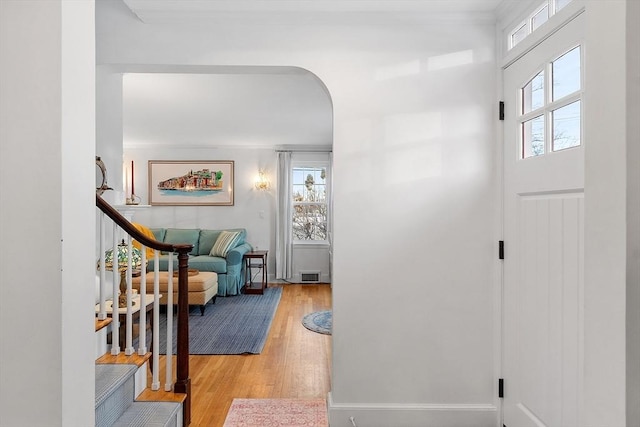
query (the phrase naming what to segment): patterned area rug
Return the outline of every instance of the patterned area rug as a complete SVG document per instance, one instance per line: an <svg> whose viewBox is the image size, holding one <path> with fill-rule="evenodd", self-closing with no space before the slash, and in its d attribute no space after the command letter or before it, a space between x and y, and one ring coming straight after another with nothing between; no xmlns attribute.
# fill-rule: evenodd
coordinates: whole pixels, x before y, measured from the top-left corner
<svg viewBox="0 0 640 427"><path fill-rule="evenodd" d="M227 416L223 427L328 427L328 422L326 401L322 399L234 399Z"/></svg>
<svg viewBox="0 0 640 427"><path fill-rule="evenodd" d="M311 313L303 317L302 322L305 327L310 330L319 333L328 335L332 335L332 313L331 309L326 311L320 311Z"/></svg>
<svg viewBox="0 0 640 427"><path fill-rule="evenodd" d="M276 311L281 297L282 287L272 287L265 289L264 295L241 295L217 298L215 304L208 304L202 317L198 306L191 307L189 319L189 346L191 354L206 355L237 354L259 354L263 349ZM165 355L166 343L166 316L164 312L160 317L160 353ZM173 350L175 355L177 323L174 315L173 330Z"/></svg>

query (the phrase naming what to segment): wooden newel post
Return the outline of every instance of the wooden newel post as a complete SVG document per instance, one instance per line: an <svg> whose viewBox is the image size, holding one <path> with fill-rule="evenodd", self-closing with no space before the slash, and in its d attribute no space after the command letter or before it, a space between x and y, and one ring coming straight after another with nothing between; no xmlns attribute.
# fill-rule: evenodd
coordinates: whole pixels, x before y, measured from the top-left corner
<svg viewBox="0 0 640 427"><path fill-rule="evenodd" d="M186 398L183 405L183 423L185 427L190 424L191 414L191 381L189 375L189 322L188 289L188 253L192 248L191 244L187 248L182 247L178 248L178 294L177 345L177 366L176 381L173 392L186 394Z"/></svg>

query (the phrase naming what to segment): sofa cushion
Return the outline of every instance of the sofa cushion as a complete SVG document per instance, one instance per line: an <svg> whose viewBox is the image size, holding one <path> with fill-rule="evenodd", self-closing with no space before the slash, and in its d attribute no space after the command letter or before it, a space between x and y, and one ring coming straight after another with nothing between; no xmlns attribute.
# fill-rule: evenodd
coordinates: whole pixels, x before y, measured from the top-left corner
<svg viewBox="0 0 640 427"><path fill-rule="evenodd" d="M168 228L164 237L164 243L175 244L193 244L193 249L189 253L194 255L198 253L198 243L200 231L199 229L180 229Z"/></svg>
<svg viewBox="0 0 640 427"><path fill-rule="evenodd" d="M208 271L223 274L227 272L227 261L223 258L205 255L200 256L190 257L189 262L189 268L196 269L200 271Z"/></svg>
<svg viewBox="0 0 640 427"><path fill-rule="evenodd" d="M199 248L198 255L209 255L212 249L220 234L224 230L217 230L203 229L200 231ZM240 236L237 242L237 246L245 242L246 230L242 228L237 228L235 229L228 229L225 231L230 231L239 232Z"/></svg>
<svg viewBox="0 0 640 427"><path fill-rule="evenodd" d="M155 240L157 240L161 242L164 242L164 238L166 233L166 229L162 228L150 228L151 232L154 234L155 238Z"/></svg>
<svg viewBox="0 0 640 427"><path fill-rule="evenodd" d="M198 255L209 255L213 246L216 241L222 230L212 230L202 229L200 230L199 245L199 250Z"/></svg>
<svg viewBox="0 0 640 427"><path fill-rule="evenodd" d="M218 237L218 238L212 248L210 254L212 256L226 257L229 250L233 249L237 245L240 238L240 232L223 230Z"/></svg>

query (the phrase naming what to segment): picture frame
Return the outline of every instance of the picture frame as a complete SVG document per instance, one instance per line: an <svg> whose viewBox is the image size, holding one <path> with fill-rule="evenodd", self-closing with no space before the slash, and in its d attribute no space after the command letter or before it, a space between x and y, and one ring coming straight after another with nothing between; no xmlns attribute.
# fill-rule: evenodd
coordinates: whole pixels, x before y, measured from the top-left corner
<svg viewBox="0 0 640 427"><path fill-rule="evenodd" d="M193 161L173 160L148 160L148 190L149 204L159 206L234 206L234 161L228 160L197 160Z"/></svg>

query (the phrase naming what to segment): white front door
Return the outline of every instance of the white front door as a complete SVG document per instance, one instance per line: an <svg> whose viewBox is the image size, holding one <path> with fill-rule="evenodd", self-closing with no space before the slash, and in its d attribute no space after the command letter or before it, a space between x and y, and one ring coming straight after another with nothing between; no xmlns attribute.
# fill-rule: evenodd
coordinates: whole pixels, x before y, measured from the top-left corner
<svg viewBox="0 0 640 427"><path fill-rule="evenodd" d="M582 319L584 224L584 138L581 121L584 89L584 47L582 40L584 17L579 15L522 57L504 69L505 122L504 127L504 227L505 250L503 294L503 370L504 384L503 423L506 427L543 426L555 427L579 425L578 413L582 358Z"/></svg>

